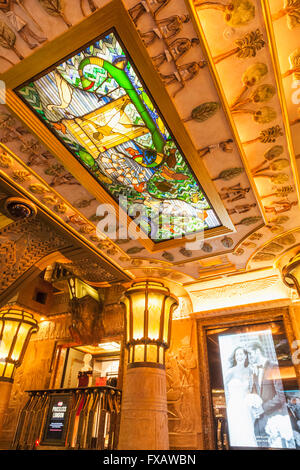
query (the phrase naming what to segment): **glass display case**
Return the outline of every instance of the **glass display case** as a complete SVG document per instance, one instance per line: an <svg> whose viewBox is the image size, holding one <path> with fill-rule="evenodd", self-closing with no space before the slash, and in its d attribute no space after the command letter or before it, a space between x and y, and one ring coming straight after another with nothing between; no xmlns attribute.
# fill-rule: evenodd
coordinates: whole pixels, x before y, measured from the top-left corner
<svg viewBox="0 0 300 470"><path fill-rule="evenodd" d="M94 350L92 355L89 351L92 349L82 348L69 348L66 355L63 374L61 384L62 388L84 387L91 386L103 386L107 385L116 387L119 372L120 352L119 350L99 353L99 348Z"/></svg>

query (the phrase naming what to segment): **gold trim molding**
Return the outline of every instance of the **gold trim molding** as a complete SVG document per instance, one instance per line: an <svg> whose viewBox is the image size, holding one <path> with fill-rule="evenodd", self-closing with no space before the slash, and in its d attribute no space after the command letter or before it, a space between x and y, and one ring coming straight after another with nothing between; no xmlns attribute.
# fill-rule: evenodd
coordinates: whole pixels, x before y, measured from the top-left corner
<svg viewBox="0 0 300 470"><path fill-rule="evenodd" d="M198 370L200 382L201 397L200 402L201 419L203 434L204 450L212 450L216 449L216 444L214 430L215 425L214 420L211 391L210 376L207 345L207 330L213 328L224 328L276 321L283 321L287 339L290 347L296 338L294 327L288 305L282 307L262 309L255 311L255 315L250 311L240 312L238 311L225 313L219 312L212 317L211 312L207 313L201 312L201 318L196 319L197 325L198 351ZM298 365L295 365L295 370L298 383L300 383L300 369Z"/></svg>
<svg viewBox="0 0 300 470"><path fill-rule="evenodd" d="M15 182L2 170L0 170L0 185L4 185L8 190L9 192L16 193L27 198L35 204L39 213L46 217L51 222L55 224L60 231L66 233L78 242L85 247L97 257L102 259L110 268L120 273L124 281L134 278L129 271L123 269L105 255L78 232L68 225L58 216L51 210L43 204L35 197L21 186ZM121 282L123 280L119 278L117 282Z"/></svg>
<svg viewBox="0 0 300 470"><path fill-rule="evenodd" d="M270 50L274 73L278 90L278 94L282 112L282 118L285 130L285 134L291 161L291 165L296 188L298 203L300 202L300 181L298 172L296 159L291 130L289 121L287 105L282 80L282 74L280 68L275 37L273 28L272 17L268 0L263 0L261 1L267 35Z"/></svg>
<svg viewBox="0 0 300 470"><path fill-rule="evenodd" d="M202 48L207 60L209 69L212 77L229 125L234 137L242 162L252 190L261 213L264 223L266 224L267 217L262 203L246 157L245 152L238 133L234 120L230 111L218 72L210 51L209 45L198 16L196 8L192 0L185 0L188 8L191 13L192 20L198 35Z"/></svg>

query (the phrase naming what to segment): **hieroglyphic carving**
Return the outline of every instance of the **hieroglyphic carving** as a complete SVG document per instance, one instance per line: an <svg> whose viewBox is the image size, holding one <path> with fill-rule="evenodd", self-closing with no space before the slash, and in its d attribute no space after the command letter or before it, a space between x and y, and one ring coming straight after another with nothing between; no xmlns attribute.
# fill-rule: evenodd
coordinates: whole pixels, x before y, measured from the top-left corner
<svg viewBox="0 0 300 470"><path fill-rule="evenodd" d="M176 354L170 351L166 361L167 392L170 432L183 433L189 433L195 431L194 394L194 380L192 371L196 368L197 364L196 357L191 346L184 344L178 350Z"/></svg>
<svg viewBox="0 0 300 470"><path fill-rule="evenodd" d="M102 318L105 335L111 337L116 336L123 335L125 330L125 313L124 308L120 301L123 294L126 289L123 285L119 284L114 284L108 288L104 288L98 292L103 299L103 307Z"/></svg>
<svg viewBox="0 0 300 470"><path fill-rule="evenodd" d="M48 225L37 218L34 219L17 221L3 228L0 232L0 267L2 274L0 281L0 293L6 289L39 260L50 253L70 245L69 241L58 234Z"/></svg>
<svg viewBox="0 0 300 470"><path fill-rule="evenodd" d="M66 314L57 319L55 319L48 321L44 321L39 324L39 330L36 334L32 336L31 341L59 340L63 340L70 339L71 337L69 329L71 325L71 314Z"/></svg>
<svg viewBox="0 0 300 470"><path fill-rule="evenodd" d="M114 303L104 307L103 314L102 313L103 319L103 324L105 336L118 336L124 334L125 326L125 315L124 310L122 305L118 303Z"/></svg>
<svg viewBox="0 0 300 470"><path fill-rule="evenodd" d="M177 299L179 300L179 304L177 308L173 311L172 318L173 320L177 320L183 318L188 317L189 315L192 311L192 306L190 298L187 296L181 296Z"/></svg>
<svg viewBox="0 0 300 470"><path fill-rule="evenodd" d="M31 28L27 22L24 17L20 17L16 12L14 6L22 3L16 0L12 0L8 2L6 0L5 4L1 5L1 10L4 14L5 18L11 28L12 28L16 31L27 45L32 49L45 42L47 38L38 34Z"/></svg>
<svg viewBox="0 0 300 470"><path fill-rule="evenodd" d="M275 275L267 278L251 280L251 281L232 284L205 290L206 291L191 292L191 294L195 296L199 299L212 300L218 298L226 298L239 296L240 297L244 295L262 290L272 286L277 283L279 277Z"/></svg>
<svg viewBox="0 0 300 470"><path fill-rule="evenodd" d="M168 449L168 433L167 418L166 395L166 380L164 370L156 368L146 367L141 367L137 368L132 368L127 370L126 378L122 398L122 407L120 431L119 444L119 450L144 450L148 449L163 450Z"/></svg>
<svg viewBox="0 0 300 470"><path fill-rule="evenodd" d="M70 331L73 339L80 344L93 344L100 341L103 336L104 331L101 313L103 307L98 301L89 296L86 296L80 299L73 299L71 302L72 322L70 327Z"/></svg>
<svg viewBox="0 0 300 470"><path fill-rule="evenodd" d="M74 273L74 275L78 277L83 279L88 282L108 282L116 280L116 276L114 270L110 270L103 262L101 263L99 259L96 259L94 255L84 251L81 255L72 260L72 263L63 263L62 265L67 269Z"/></svg>

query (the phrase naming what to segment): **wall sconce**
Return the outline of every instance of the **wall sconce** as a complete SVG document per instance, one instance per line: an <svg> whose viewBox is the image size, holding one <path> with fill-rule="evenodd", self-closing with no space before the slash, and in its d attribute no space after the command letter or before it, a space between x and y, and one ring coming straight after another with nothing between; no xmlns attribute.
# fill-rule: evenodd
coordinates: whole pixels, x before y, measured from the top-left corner
<svg viewBox="0 0 300 470"><path fill-rule="evenodd" d="M282 278L285 285L292 289L293 288L297 290L298 296L299 298L300 296L300 252L299 252L292 258L290 260L282 269Z"/></svg>
<svg viewBox="0 0 300 470"><path fill-rule="evenodd" d="M23 308L16 305L7 305L0 310L0 382L2 381L13 382L15 371L17 367L21 365L31 334L38 331L38 325L32 314L27 312Z"/></svg>
<svg viewBox="0 0 300 470"><path fill-rule="evenodd" d="M128 362L132 367L138 363L151 363L154 365L165 365L165 351L169 347L170 343L172 312L178 304L177 299L171 295L169 289L159 282L153 281L142 281L133 283L131 287L125 292L125 296L122 301L126 308L127 331L126 343L129 353Z"/></svg>

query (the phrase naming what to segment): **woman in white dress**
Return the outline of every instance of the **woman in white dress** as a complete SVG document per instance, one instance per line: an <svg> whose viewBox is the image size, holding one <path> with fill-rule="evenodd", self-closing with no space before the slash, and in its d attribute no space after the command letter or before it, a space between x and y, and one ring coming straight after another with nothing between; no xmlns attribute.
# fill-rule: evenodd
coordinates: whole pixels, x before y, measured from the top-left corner
<svg viewBox="0 0 300 470"><path fill-rule="evenodd" d="M232 358L232 366L229 370L225 380L225 392L227 407L227 414L228 426L230 445L240 447L257 447L257 444L254 431L254 420L251 411L251 401L254 397L250 395L249 386L249 380L250 374L247 351L241 347L237 347L234 351ZM254 396L258 399L260 398L256 395Z"/></svg>

